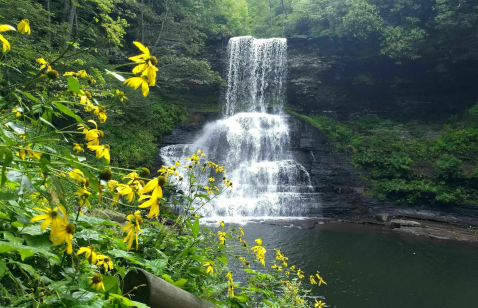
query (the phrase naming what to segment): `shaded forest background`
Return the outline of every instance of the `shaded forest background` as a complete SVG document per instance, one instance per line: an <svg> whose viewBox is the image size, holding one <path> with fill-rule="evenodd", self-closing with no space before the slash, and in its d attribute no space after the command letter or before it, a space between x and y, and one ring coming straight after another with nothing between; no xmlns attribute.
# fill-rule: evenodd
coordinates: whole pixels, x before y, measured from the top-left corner
<svg viewBox="0 0 478 308"><path fill-rule="evenodd" d="M77 0L0 0L0 24L15 24L25 18L29 19L32 29L32 36L19 36L11 31L2 35L14 42L11 53L5 55L0 70L0 95L5 94L11 85L21 81L19 72L34 71L36 59L41 55L47 59L56 56L67 44L73 44L76 55L59 63L61 70L76 70L86 66L94 78L91 82L105 91L111 86L122 87L121 83L112 76L102 77L101 73L124 63L124 59L137 53L131 42L137 40L145 44L158 59L158 84L146 100L139 94L132 94L110 114L105 128L108 143L114 148L113 163L126 167L142 165L150 167L157 153L157 146L163 135L187 119L187 109L175 99L192 85L224 85L224 82L206 61L197 60L207 43L240 35L252 35L256 37L330 36L340 40L367 42L375 54L394 59L398 63L404 59L416 59L430 54L436 59L450 59L463 60L476 58L478 51L478 4L472 0ZM58 81L54 81L59 90L68 86ZM126 73L129 67L120 67L115 69ZM92 30L84 31L89 23L94 23Z"/></svg>

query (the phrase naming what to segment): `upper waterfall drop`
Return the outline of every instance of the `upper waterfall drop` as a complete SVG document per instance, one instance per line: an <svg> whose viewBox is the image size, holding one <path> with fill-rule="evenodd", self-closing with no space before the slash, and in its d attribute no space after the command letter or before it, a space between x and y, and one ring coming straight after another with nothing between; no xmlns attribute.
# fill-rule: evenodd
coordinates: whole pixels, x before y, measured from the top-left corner
<svg viewBox="0 0 478 308"><path fill-rule="evenodd" d="M287 70L286 66L287 58L287 40L284 38L256 39L251 36L232 37L228 43L228 47L227 80L228 86L225 98L225 103L224 107L226 116L231 116L240 112L259 112L266 113L269 106L276 112L282 109L284 102L284 82L286 78Z"/></svg>
<svg viewBox="0 0 478 308"><path fill-rule="evenodd" d="M163 147L160 152L161 158L166 165L173 165L177 160L183 165L190 164L186 158L199 148L206 153L208 159L225 166L227 178L234 183L234 187L215 198L198 212L205 216L236 217L256 218L261 217L295 217L319 214L318 194L314 192L309 175L305 168L294 160L290 147L290 140L287 116L281 110L285 101L285 80L287 72L287 40L282 38L264 39L255 39L249 36L231 38L228 44L227 73L226 77L228 85L224 100L224 118L205 125L201 133L197 135L193 144L180 144Z"/></svg>

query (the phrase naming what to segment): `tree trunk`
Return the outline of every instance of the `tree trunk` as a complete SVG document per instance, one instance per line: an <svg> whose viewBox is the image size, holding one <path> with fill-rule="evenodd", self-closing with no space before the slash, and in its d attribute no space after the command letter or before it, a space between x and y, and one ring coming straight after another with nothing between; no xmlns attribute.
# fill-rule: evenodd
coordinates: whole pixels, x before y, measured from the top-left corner
<svg viewBox="0 0 478 308"><path fill-rule="evenodd" d="M62 23L66 22L68 13L70 9L70 0L64 0L63 12L61 18L61 23Z"/></svg>
<svg viewBox="0 0 478 308"><path fill-rule="evenodd" d="M141 0L141 43L144 44L145 44L144 37L144 0Z"/></svg>
<svg viewBox="0 0 478 308"><path fill-rule="evenodd" d="M270 26L272 26L272 5L271 0L269 0L270 14Z"/></svg>

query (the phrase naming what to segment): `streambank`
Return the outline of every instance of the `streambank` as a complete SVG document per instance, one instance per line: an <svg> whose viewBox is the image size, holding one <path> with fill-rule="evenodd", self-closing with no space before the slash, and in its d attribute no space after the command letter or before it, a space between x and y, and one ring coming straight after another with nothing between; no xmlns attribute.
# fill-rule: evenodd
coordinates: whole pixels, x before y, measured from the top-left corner
<svg viewBox="0 0 478 308"><path fill-rule="evenodd" d="M351 218L331 218L309 219L273 220L262 221L263 224L267 224L288 227L295 227L309 229L327 230L349 232L392 234L407 236L418 236L441 241L455 241L471 243L478 245L478 228L454 220L436 219L418 215L408 215L388 216L386 221L382 221L383 214L376 217Z"/></svg>

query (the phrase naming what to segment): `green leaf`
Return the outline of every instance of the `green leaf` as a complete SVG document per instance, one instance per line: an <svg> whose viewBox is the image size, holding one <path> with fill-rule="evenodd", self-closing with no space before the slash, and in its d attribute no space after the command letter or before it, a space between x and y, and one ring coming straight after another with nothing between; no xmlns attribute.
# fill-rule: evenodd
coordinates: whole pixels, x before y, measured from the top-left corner
<svg viewBox="0 0 478 308"><path fill-rule="evenodd" d="M11 170L7 172L6 176L9 181L14 182L20 182L22 177L22 173L19 171L15 170Z"/></svg>
<svg viewBox="0 0 478 308"><path fill-rule="evenodd" d="M43 249L47 250L51 247L51 243L49 239L49 235L46 233L42 233L44 234L37 235L23 234L22 236L23 238L29 246Z"/></svg>
<svg viewBox="0 0 478 308"><path fill-rule="evenodd" d="M56 130L56 128L53 124L42 117L40 117L39 120L45 123L50 126L54 129Z"/></svg>
<svg viewBox="0 0 478 308"><path fill-rule="evenodd" d="M21 91L17 89L17 91L24 95L31 100L35 102L38 102L38 99L34 97L34 96L29 93Z"/></svg>
<svg viewBox="0 0 478 308"><path fill-rule="evenodd" d="M80 86L77 79L71 76L67 78L68 84L68 90L73 92L77 94L81 94L80 87Z"/></svg>
<svg viewBox="0 0 478 308"><path fill-rule="evenodd" d="M166 268L167 264L166 261L159 259L155 259L157 260L145 260L145 264L149 267L154 275L159 276L164 273L163 272L164 268Z"/></svg>
<svg viewBox="0 0 478 308"><path fill-rule="evenodd" d="M216 258L224 264L228 264L227 263L228 260L226 255L223 254L219 256Z"/></svg>
<svg viewBox="0 0 478 308"><path fill-rule="evenodd" d="M88 290L93 292L100 293L105 293L107 292L116 294L120 294L119 287L119 278L116 276L103 276L103 282L105 289L104 291L100 286L99 290L94 289L90 284Z"/></svg>
<svg viewBox="0 0 478 308"><path fill-rule="evenodd" d="M194 238L195 237L197 237L199 233L199 219L198 217L192 226L192 230Z"/></svg>
<svg viewBox="0 0 478 308"><path fill-rule="evenodd" d="M176 286L183 289L186 283L187 283L187 279L182 278L173 283Z"/></svg>
<svg viewBox="0 0 478 308"><path fill-rule="evenodd" d="M28 176L23 174L21 182L21 186L18 194L23 194L24 191L28 191L30 193L34 191L35 191L35 189L30 180Z"/></svg>
<svg viewBox="0 0 478 308"><path fill-rule="evenodd" d="M110 294L110 298L111 297L122 301L120 302L128 307L146 308L150 308L150 307L142 303L137 302L129 299L120 295L114 294Z"/></svg>
<svg viewBox="0 0 478 308"><path fill-rule="evenodd" d="M72 111L69 108L62 104L58 102L54 102L53 104L63 113L73 118L78 121L78 122L83 123L84 121Z"/></svg>
<svg viewBox="0 0 478 308"><path fill-rule="evenodd" d="M23 244L24 240L23 238L15 237L12 233L8 232L4 232L4 239L9 242L20 244Z"/></svg>
<svg viewBox="0 0 478 308"><path fill-rule="evenodd" d="M165 274L162 275L163 279L172 284L174 284L174 282L169 275Z"/></svg>
<svg viewBox="0 0 478 308"><path fill-rule="evenodd" d="M14 264L21 268L25 271L29 273L30 275L35 276L37 275L36 270L30 265L15 261L11 261L8 263Z"/></svg>
<svg viewBox="0 0 478 308"><path fill-rule="evenodd" d="M4 259L0 259L0 280L8 271L8 269L6 265L6 261Z"/></svg>
<svg viewBox="0 0 478 308"><path fill-rule="evenodd" d="M59 257L43 249L33 247L14 243L6 242L0 242L0 254L13 251L19 253L23 262L27 258L33 256L37 254L41 255L48 259L51 263L59 264Z"/></svg>
<svg viewBox="0 0 478 308"><path fill-rule="evenodd" d="M25 234L29 235L34 236L45 234L47 234L42 231L41 232L41 228L40 224L35 224L25 227L23 225L18 228L22 228L20 231L21 234Z"/></svg>
<svg viewBox="0 0 478 308"><path fill-rule="evenodd" d="M4 148L4 156L2 168L1 182L0 187L3 186L6 181L6 177L5 170L6 172L6 167L10 165L13 160L13 154L9 148Z"/></svg>

